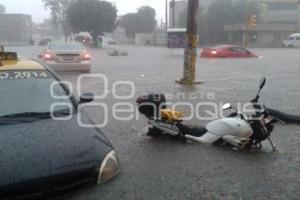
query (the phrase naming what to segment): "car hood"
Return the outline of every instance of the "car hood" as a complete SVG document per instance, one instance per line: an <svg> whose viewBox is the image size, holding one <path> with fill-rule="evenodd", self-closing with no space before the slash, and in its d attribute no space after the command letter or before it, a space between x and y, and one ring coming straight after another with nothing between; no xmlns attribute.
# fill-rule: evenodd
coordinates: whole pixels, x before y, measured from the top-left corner
<svg viewBox="0 0 300 200"><path fill-rule="evenodd" d="M0 186L10 185L61 174L89 168L98 167L108 152L113 148L105 137L100 131L93 128L83 128L78 125L77 120L77 114L72 116L72 119L67 121L55 121L51 119L42 120L31 123L24 123L4 126L0 126L0 158L1 162L0 169ZM86 115L81 113L81 118L86 121L89 121Z"/></svg>

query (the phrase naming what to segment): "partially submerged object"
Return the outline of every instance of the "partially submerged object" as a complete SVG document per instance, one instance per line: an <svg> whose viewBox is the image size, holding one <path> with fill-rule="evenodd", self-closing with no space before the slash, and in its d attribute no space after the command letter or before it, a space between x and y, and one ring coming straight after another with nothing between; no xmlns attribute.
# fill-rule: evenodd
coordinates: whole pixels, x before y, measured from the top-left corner
<svg viewBox="0 0 300 200"><path fill-rule="evenodd" d="M116 49L114 49L108 52L109 57L110 56L128 56L128 52L124 50Z"/></svg>

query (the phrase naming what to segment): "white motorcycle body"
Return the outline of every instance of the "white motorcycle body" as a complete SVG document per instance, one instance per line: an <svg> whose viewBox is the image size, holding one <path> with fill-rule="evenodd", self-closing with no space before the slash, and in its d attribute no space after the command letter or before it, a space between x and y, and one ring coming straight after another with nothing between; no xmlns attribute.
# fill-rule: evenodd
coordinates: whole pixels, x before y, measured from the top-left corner
<svg viewBox="0 0 300 200"><path fill-rule="evenodd" d="M210 122L206 127L207 131L204 135L200 137L196 137L189 135L184 135L187 139L203 143L212 144L221 139L230 144L236 147L242 148L243 147L248 144L253 133L253 131L249 124L244 120L237 118L223 118L225 119L221 119Z"/></svg>
<svg viewBox="0 0 300 200"><path fill-rule="evenodd" d="M259 121L248 121L243 119L249 119L247 113L238 113L238 110L234 108L228 103L223 105L222 109L225 110L232 109L236 111L230 116L237 116L230 118L230 117L222 119L215 120L207 124L205 128L201 127L196 127L185 125L182 121L172 122L167 122L159 118L157 119L148 116L146 111L139 111L147 116L149 126L148 133L149 136L154 135L151 131L158 131L159 133L168 134L174 136L178 136L183 137L189 140L203 143L208 144L213 144L219 141L225 142L240 149L250 144L251 146L258 145L261 147L261 142L266 139L268 139L274 151L275 147L273 143L270 138L270 134L273 129L273 124L277 122L272 119L267 119L264 111L262 106L257 104L259 99L259 95L264 86L267 78L263 77L260 82L258 92L255 98L251 102L256 114L263 118ZM257 124L260 126L260 130L255 130L254 134L251 125L254 122L256 126ZM143 102L138 99L140 104ZM259 134L259 137L256 136Z"/></svg>

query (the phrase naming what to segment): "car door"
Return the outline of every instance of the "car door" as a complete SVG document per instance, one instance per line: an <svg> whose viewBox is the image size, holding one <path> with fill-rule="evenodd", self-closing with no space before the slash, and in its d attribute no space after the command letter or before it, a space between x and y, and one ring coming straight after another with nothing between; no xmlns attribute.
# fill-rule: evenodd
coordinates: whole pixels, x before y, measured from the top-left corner
<svg viewBox="0 0 300 200"><path fill-rule="evenodd" d="M297 36L295 39L295 43L294 47L300 47L300 36Z"/></svg>
<svg viewBox="0 0 300 200"><path fill-rule="evenodd" d="M235 47L230 47L230 48L222 50L223 56L226 57L236 57L237 55L236 50L235 52Z"/></svg>
<svg viewBox="0 0 300 200"><path fill-rule="evenodd" d="M297 38L293 37L290 37L288 41L287 47L293 47L295 44L295 39Z"/></svg>
<svg viewBox="0 0 300 200"><path fill-rule="evenodd" d="M229 53L231 56L232 57L248 57L249 55L249 51L246 50L246 49L239 47L233 47L229 49Z"/></svg>

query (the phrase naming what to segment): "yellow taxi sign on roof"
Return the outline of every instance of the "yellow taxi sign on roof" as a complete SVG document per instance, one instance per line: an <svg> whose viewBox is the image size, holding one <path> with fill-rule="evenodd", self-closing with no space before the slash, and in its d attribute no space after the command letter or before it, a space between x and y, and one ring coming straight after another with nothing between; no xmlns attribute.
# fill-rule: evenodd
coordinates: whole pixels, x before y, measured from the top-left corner
<svg viewBox="0 0 300 200"><path fill-rule="evenodd" d="M17 53L13 52L1 52L0 50L0 62L2 61L6 61L17 60L18 58Z"/></svg>
<svg viewBox="0 0 300 200"><path fill-rule="evenodd" d="M8 60L0 62L0 71L15 70L42 70L46 68L37 62L32 60L23 59L19 59L17 60Z"/></svg>

